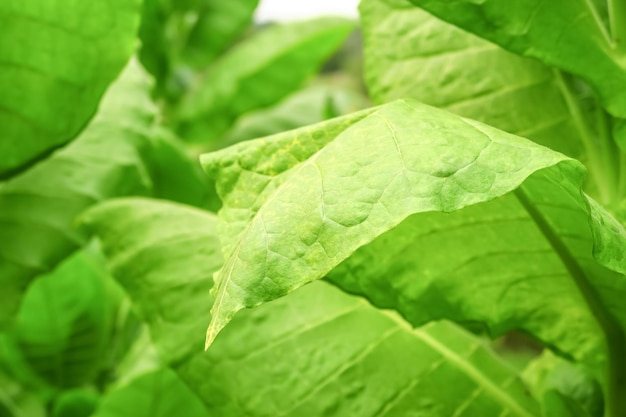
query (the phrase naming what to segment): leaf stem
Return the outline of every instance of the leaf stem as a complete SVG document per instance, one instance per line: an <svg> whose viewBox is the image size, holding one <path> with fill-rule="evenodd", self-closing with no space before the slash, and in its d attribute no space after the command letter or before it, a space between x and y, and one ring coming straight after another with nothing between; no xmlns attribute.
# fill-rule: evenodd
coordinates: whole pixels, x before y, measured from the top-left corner
<svg viewBox="0 0 626 417"><path fill-rule="evenodd" d="M514 191L516 197L531 217L562 262L570 274L590 310L596 319L604 334L607 346L608 361L606 369L608 387L605 396L605 417L626 417L626 354L626 337L620 325L611 312L606 309L596 291L590 283L586 273L572 255L567 247L541 212L533 203L522 185Z"/></svg>
<svg viewBox="0 0 626 417"><path fill-rule="evenodd" d="M626 196L626 152L621 150L620 149L619 158L619 163L620 171L618 185L618 190L619 194L618 195L619 199L615 202L619 205Z"/></svg>
<svg viewBox="0 0 626 417"><path fill-rule="evenodd" d="M612 188L607 180L604 170L604 164L602 156L599 151L596 141L592 132L585 120L580 107L578 101L573 94L561 71L553 69L557 85L561 92L569 112L572 116L574 124L580 135L588 160L591 181L593 181L599 194L599 199L602 203L607 204L611 200Z"/></svg>
<svg viewBox="0 0 626 417"><path fill-rule="evenodd" d="M603 203L610 206L619 201L621 191L619 187L620 165L620 158L621 152L613 138L610 116L606 112L599 104L596 108L596 116L597 122L600 153L603 162L604 178L610 189L610 193L609 200Z"/></svg>
<svg viewBox="0 0 626 417"><path fill-rule="evenodd" d="M607 0L609 20L609 25L614 48L619 51L626 51L626 1L622 0Z"/></svg>

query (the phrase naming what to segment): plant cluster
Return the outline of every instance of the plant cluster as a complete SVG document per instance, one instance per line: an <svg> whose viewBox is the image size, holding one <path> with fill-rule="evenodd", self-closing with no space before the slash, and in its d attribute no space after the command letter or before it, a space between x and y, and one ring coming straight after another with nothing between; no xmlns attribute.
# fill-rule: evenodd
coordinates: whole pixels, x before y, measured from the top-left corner
<svg viewBox="0 0 626 417"><path fill-rule="evenodd" d="M251 23L258 0L104 0L56 2L0 2L0 263L0 417L274 416L626 417L626 57L626 2L619 0L361 0L362 65L353 51L355 22L331 17L258 27ZM362 66L367 94L356 75Z"/></svg>

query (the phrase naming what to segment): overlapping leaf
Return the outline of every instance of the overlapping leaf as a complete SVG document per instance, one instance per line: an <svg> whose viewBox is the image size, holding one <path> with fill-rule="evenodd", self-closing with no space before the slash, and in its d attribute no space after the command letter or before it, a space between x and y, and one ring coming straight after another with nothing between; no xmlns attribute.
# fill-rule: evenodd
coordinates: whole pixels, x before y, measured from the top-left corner
<svg viewBox="0 0 626 417"><path fill-rule="evenodd" d="M202 335L209 321L212 299L208 293L213 285L212 273L222 265L222 257L217 236L217 220L214 214L174 203L147 199L122 199L107 202L88 211L80 220L102 240L103 251L108 255L113 274L129 295L144 320L150 325L152 337L163 358L170 362L179 361L193 353L202 351Z"/></svg>
<svg viewBox="0 0 626 417"><path fill-rule="evenodd" d="M607 16L603 14L593 1L571 0L546 1L540 0L525 0L512 3L506 0L488 0L479 2L471 0L443 1L439 0L410 0L415 4L441 18L519 54L538 59L547 64L577 75L591 84L600 95L607 110L615 116L626 118L626 73L623 19L626 14L622 1L609 2L611 9Z"/></svg>
<svg viewBox="0 0 626 417"><path fill-rule="evenodd" d="M530 138L539 143L578 159L582 156L582 144L571 113L564 98L571 95L558 72L535 60L521 57L436 18L411 4L409 0L365 0L359 5L364 29L364 51L366 78L370 94L379 104L405 98L412 98L488 124L516 135Z"/></svg>
<svg viewBox="0 0 626 417"><path fill-rule="evenodd" d="M481 322L496 334L515 328L524 328L557 350L583 361L601 375L606 370L606 355L619 362L626 318L618 303L626 292L621 260L625 240L623 230L610 235L616 240L595 256L608 268L593 259L594 238L610 218L604 213L590 223L589 201L579 191L584 172L578 163L550 150L486 126L410 101L402 101L379 107L337 135L320 126L251 142L203 157L205 166L219 181L218 190L224 200L220 231L226 263L217 275L213 319L207 335L209 343L236 311L278 298L311 281L332 273L333 280L351 291L367 295L376 305L397 310L414 325L438 318ZM478 206L448 214L463 207L483 202ZM345 259L345 264L335 272L330 272ZM324 136L327 143L310 139ZM519 191L506 195L523 184Z"/></svg>
<svg viewBox="0 0 626 417"><path fill-rule="evenodd" d="M34 0L29 2L3 1L0 5L0 24L3 32L0 42L0 124L2 128L0 135L0 176L7 176L54 148L73 139L93 115L106 88L117 76L135 49L135 36L139 21L140 0L113 0L75 1L65 2L61 8L56 3L43 0Z"/></svg>
<svg viewBox="0 0 626 417"><path fill-rule="evenodd" d="M273 303L240 314L207 352L202 352L203 331L199 327L201 317L206 318L211 303L198 284L210 285L210 268L218 268L216 247L215 218L210 214L163 202L143 200L122 200L107 203L88 212L83 221L101 238L114 272L148 322L157 346L170 346L169 352L179 351L168 358L181 378L202 399L209 415L234 416L247 415L256 416L277 415L290 416L331 414L341 416L428 412L443 415L484 412L497 414L506 412L516 416L539 415L537 406L512 371L486 350L478 340L449 323L440 323L424 329L413 330L398 317L378 310L362 300L345 294L325 283L318 283ZM439 388L440 384L454 381L454 395ZM190 307L188 314L176 314L183 299ZM174 294L164 298L154 295L166 292ZM170 256L173 250L182 256Z"/></svg>
<svg viewBox="0 0 626 417"><path fill-rule="evenodd" d="M215 140L229 128L236 118L246 112L262 108L275 103L302 85L304 81L312 75L353 29L353 22L338 18L321 18L312 20L270 27L241 43L222 58L203 76L184 99L178 112L179 132L183 139L209 142Z"/></svg>
<svg viewBox="0 0 626 417"><path fill-rule="evenodd" d="M178 369L182 379L195 388L211 413L223 416L286 416L319 415L347 416L416 415L491 415L540 416L536 402L527 394L511 369L502 363L477 340L450 323L434 323L421 329L412 329L398 318L375 309L360 299L346 295L326 283L318 282L288 296L254 310L245 311L233 321L205 354L196 356Z"/></svg>
<svg viewBox="0 0 626 417"><path fill-rule="evenodd" d="M239 145L217 153L203 155L203 163L208 172L219 180L218 189L226 207L219 213L224 225L220 232L226 264L217 277L218 290L212 329L217 330L239 309L279 297L307 282L322 277L359 247L399 224L406 217L416 212L449 211L498 197L515 188L531 173L564 160L563 156L504 133L412 101L400 101L363 112L360 118L346 118L296 131ZM341 126L341 130L328 129L334 124Z"/></svg>
<svg viewBox="0 0 626 417"><path fill-rule="evenodd" d="M75 216L94 203L115 196L147 194L150 188L150 181L144 167L140 152L147 146L155 110L149 98L150 83L136 62L131 62L123 74L108 92L96 117L76 141L23 173L0 185L0 310L0 324L8 321L19 304L20 295L32 278L51 269L84 242L81 235L74 230L73 223Z"/></svg>

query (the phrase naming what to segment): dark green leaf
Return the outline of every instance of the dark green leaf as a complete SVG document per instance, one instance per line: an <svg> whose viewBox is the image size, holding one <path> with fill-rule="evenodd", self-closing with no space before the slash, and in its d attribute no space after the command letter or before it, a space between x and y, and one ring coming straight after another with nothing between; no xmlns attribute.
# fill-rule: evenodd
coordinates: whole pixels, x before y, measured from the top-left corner
<svg viewBox="0 0 626 417"><path fill-rule="evenodd" d="M94 0L86 2L76 1L61 5L45 0L33 0L26 2L4 1L0 4L0 25L2 32L0 43L0 125L2 129L0 136L0 177L20 169L52 149L73 139L93 115L106 88L113 81L135 49L135 36L139 21L140 0Z"/></svg>
<svg viewBox="0 0 626 417"><path fill-rule="evenodd" d="M242 0L234 1L212 0L202 0L200 7L196 10L197 20L189 34L183 53L183 60L195 67L203 67L218 57L252 22L253 13L260 0Z"/></svg>
<svg viewBox="0 0 626 417"><path fill-rule="evenodd" d="M219 202L215 191L211 192L211 183L203 172L197 159L192 159L182 143L171 132L164 128L158 128L152 138L151 142L150 151L146 159L153 186L152 196L199 207L218 206Z"/></svg>
<svg viewBox="0 0 626 417"><path fill-rule="evenodd" d="M78 389L73 389L62 393L55 402L52 414L52 417L90 417L98 406L99 396L94 392L90 390Z"/></svg>

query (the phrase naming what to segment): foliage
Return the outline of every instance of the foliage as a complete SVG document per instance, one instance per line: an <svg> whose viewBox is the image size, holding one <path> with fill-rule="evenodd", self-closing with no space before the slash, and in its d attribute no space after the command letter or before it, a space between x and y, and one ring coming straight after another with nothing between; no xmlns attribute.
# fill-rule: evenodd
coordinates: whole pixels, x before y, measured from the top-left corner
<svg viewBox="0 0 626 417"><path fill-rule="evenodd" d="M169 0L71 2L59 9L42 0L24 5L9 1L0 11L6 29L0 39L1 124L0 217L0 416L322 416L467 416L626 417L626 120L626 3L617 1L363 0L360 6L367 96L349 76L357 51L343 50L322 73L320 69L354 29L354 22L332 17L260 27L251 22L258 1Z"/></svg>

